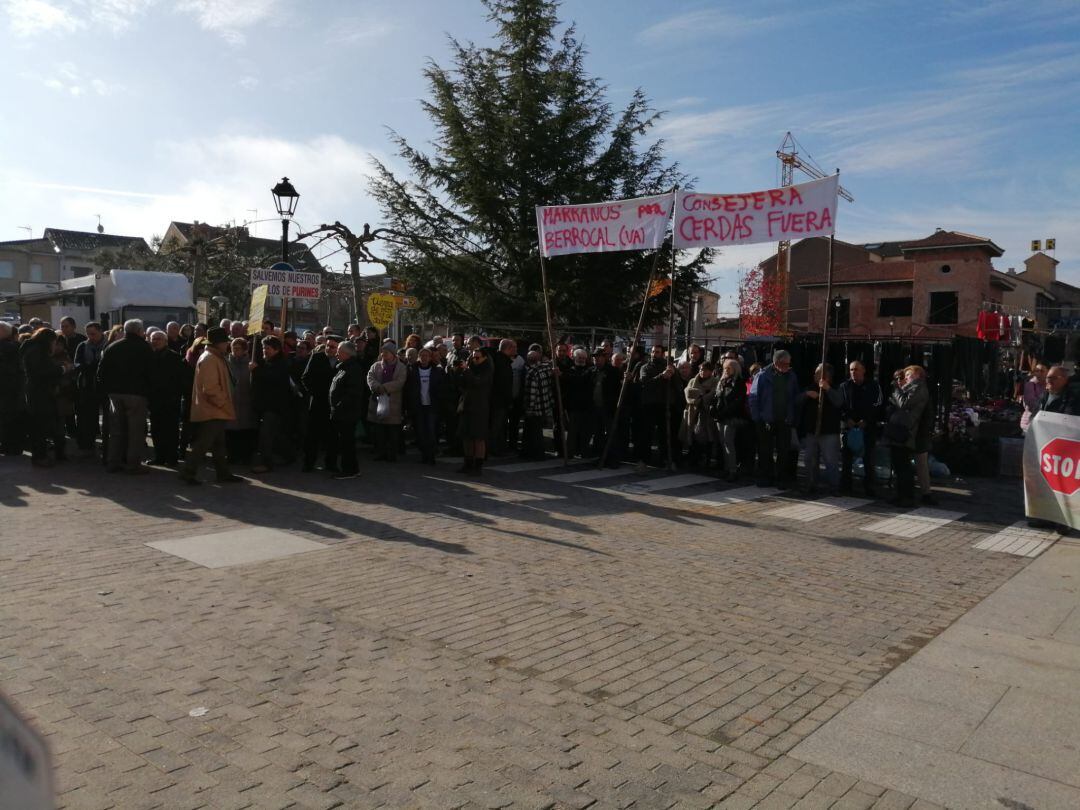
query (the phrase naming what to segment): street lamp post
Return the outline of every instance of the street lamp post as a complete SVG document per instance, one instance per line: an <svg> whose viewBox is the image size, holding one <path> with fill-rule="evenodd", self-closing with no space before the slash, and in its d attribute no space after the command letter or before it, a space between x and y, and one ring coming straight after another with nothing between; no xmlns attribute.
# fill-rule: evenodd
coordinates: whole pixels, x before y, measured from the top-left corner
<svg viewBox="0 0 1080 810"><path fill-rule="evenodd" d="M287 177L283 177L271 190L274 199L275 207L282 219L282 228L281 261L287 264L289 260L289 250L288 227L289 221L294 215L300 194L296 190ZM282 295L282 308L281 315L282 331L284 332L286 328L288 298Z"/></svg>
<svg viewBox="0 0 1080 810"><path fill-rule="evenodd" d="M271 189L277 211L282 219L282 261L287 263L289 259L288 244L288 222L294 215L298 200L300 196L287 177L283 177L281 181Z"/></svg>

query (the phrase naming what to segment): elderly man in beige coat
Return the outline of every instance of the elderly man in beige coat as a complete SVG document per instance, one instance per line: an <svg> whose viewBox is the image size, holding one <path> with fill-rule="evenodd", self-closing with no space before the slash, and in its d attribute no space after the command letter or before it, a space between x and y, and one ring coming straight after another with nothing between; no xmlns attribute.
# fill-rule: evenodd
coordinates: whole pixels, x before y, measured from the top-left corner
<svg viewBox="0 0 1080 810"><path fill-rule="evenodd" d="M225 352L229 344L229 334L226 329L218 327L207 330L207 349L199 359L196 368L192 392L191 422L198 425L197 435L185 463L180 471L180 476L187 484L199 485L198 470L208 450L212 452L218 483L230 483L244 480L231 473L228 466L225 427L228 422L235 419L235 411L232 398L232 382L225 358Z"/></svg>

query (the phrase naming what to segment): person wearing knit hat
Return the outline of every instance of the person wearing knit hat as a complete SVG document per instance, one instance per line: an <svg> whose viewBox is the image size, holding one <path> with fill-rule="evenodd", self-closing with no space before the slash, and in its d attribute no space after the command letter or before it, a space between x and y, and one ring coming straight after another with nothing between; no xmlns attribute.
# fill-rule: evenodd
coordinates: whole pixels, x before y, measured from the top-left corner
<svg viewBox="0 0 1080 810"><path fill-rule="evenodd" d="M397 353L398 349L396 342L392 340L386 340L381 344L380 351L383 352L391 352L395 354Z"/></svg>

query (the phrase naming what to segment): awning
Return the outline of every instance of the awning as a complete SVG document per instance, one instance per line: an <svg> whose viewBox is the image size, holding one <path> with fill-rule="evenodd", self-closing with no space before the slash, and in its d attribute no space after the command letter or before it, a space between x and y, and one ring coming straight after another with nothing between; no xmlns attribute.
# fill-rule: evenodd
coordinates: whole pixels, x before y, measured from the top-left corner
<svg viewBox="0 0 1080 810"><path fill-rule="evenodd" d="M29 304L49 302L93 293L95 285L94 279L90 278L87 282L66 288L29 293L9 295L0 298L0 303Z"/></svg>

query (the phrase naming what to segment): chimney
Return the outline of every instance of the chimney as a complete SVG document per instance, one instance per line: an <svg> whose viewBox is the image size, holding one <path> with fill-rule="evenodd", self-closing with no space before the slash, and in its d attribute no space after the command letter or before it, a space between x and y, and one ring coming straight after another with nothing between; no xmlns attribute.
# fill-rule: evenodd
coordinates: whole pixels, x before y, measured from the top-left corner
<svg viewBox="0 0 1080 810"><path fill-rule="evenodd" d="M1016 271L1015 267L1009 267L1007 271L1008 275L1016 275Z"/></svg>

